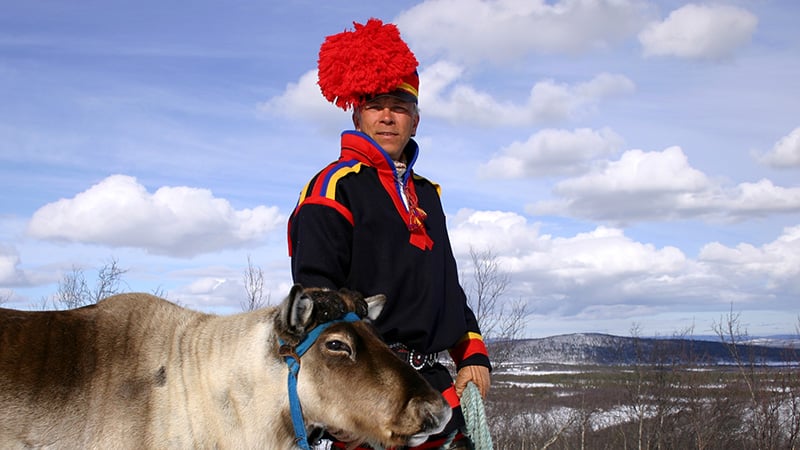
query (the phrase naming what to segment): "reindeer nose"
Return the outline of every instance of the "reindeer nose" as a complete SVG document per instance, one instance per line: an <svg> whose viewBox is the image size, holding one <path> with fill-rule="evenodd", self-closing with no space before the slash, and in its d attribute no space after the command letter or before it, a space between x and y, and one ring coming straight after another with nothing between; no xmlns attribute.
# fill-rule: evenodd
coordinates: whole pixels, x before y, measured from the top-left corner
<svg viewBox="0 0 800 450"><path fill-rule="evenodd" d="M427 419L424 424L426 430L436 430L431 432L431 434L435 434L442 430L449 421L452 415L452 409L446 404L445 406L431 412L427 417Z"/></svg>
<svg viewBox="0 0 800 450"><path fill-rule="evenodd" d="M449 404L445 401L443 397L439 397L436 401L430 401L414 399L408 404L412 408L418 408L418 413L422 420L420 434L426 434L431 435L441 432L445 427L451 418L452 414L452 410Z"/></svg>
<svg viewBox="0 0 800 450"><path fill-rule="evenodd" d="M452 415L452 410L448 403L442 398L440 402L427 402L420 407L426 411L419 411L423 414L422 428L419 432L409 438L408 443L408 447L415 447L420 445L426 441L429 436L437 434L443 431L445 427L450 420Z"/></svg>

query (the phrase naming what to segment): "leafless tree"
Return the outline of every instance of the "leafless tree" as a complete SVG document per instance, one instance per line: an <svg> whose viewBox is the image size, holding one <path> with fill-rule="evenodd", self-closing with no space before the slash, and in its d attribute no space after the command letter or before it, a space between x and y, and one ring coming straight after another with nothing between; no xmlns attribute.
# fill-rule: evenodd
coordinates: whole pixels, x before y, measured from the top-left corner
<svg viewBox="0 0 800 450"><path fill-rule="evenodd" d="M798 432L800 410L796 406L800 391L796 369L791 367L777 372L767 370L760 366L759 359L754 346L748 342L747 333L741 326L740 316L732 311L712 326L718 336L726 345L738 370L740 380L746 385L747 401L744 406L742 427L746 432L745 436L752 441L752 448L762 449L785 448L797 448Z"/></svg>
<svg viewBox="0 0 800 450"><path fill-rule="evenodd" d="M788 393L786 405L788 440L788 444L793 448L800 447L800 373L796 370L787 370L782 380L781 387L783 391ZM791 346L787 351L791 352L795 363L800 363L800 349L795 346ZM796 337L800 339L800 315L797 320L796 333Z"/></svg>
<svg viewBox="0 0 800 450"><path fill-rule="evenodd" d="M69 273L68 271L59 282L55 296L54 303L59 304L65 309L73 309L88 304L91 296L84 274L84 270L74 265Z"/></svg>
<svg viewBox="0 0 800 450"><path fill-rule="evenodd" d="M54 298L49 297L44 295L40 297L39 303L38 303L32 306L38 310L44 311L50 309L50 305L55 301Z"/></svg>
<svg viewBox="0 0 800 450"><path fill-rule="evenodd" d="M107 297L120 292L120 285L122 281L122 276L128 270L120 268L117 259L113 258L98 270L97 280L94 289L90 288L82 268L73 266L70 272L66 273L59 283L53 303L59 304L66 309L71 309L97 302Z"/></svg>
<svg viewBox="0 0 800 450"><path fill-rule="evenodd" d="M484 338L492 344L492 360L499 364L509 359L513 352L513 341L520 338L525 331L527 312L527 303L520 298L508 304L501 301L502 297L510 283L510 276L501 268L499 258L490 250L480 250L470 247L470 254L473 270L472 277L463 277L472 281L466 283L468 302L476 316Z"/></svg>
<svg viewBox="0 0 800 450"><path fill-rule="evenodd" d="M119 267L118 262L116 258L111 258L104 266L99 269L95 288L92 294L93 303L96 303L103 299L120 292L120 285L122 281L122 276L128 271Z"/></svg>
<svg viewBox="0 0 800 450"><path fill-rule="evenodd" d="M568 435L570 430L574 427L576 423L585 425L588 421L589 414L584 414L585 410L576 410L569 414L568 419L563 421L564 422L547 430L546 439L539 448L541 450L546 450Z"/></svg>
<svg viewBox="0 0 800 450"><path fill-rule="evenodd" d="M167 298L167 294L165 290L162 286L153 289L150 293L155 296L163 298Z"/></svg>
<svg viewBox="0 0 800 450"><path fill-rule="evenodd" d="M635 355L635 360L632 366L634 379L628 380L628 401L635 415L637 427L637 449L642 450L645 446L645 430L646 420L650 407L648 398L645 362L645 357L641 341L641 329L639 324L632 324L630 334L633 340Z"/></svg>
<svg viewBox="0 0 800 450"><path fill-rule="evenodd" d="M9 290L4 292L0 294L0 306L1 306L10 300L13 293L14 292Z"/></svg>
<svg viewBox="0 0 800 450"><path fill-rule="evenodd" d="M241 306L244 311L252 311L263 307L269 304L270 296L268 292L265 300L263 291L264 277L263 272L261 268L254 265L250 255L247 256L247 267L244 272L243 277L244 285L246 292L246 301L241 303Z"/></svg>
<svg viewBox="0 0 800 450"><path fill-rule="evenodd" d="M523 298L518 298L510 301L510 303L501 307L501 314L499 328L498 338L493 347L493 359L499 363L507 361L513 356L514 348L514 341L523 337L527 322L527 303Z"/></svg>
<svg viewBox="0 0 800 450"><path fill-rule="evenodd" d="M495 336L495 331L499 326L501 318L500 311L501 305L498 305L498 301L509 285L510 279L507 273L501 270L497 256L490 250L480 250L470 247L470 256L473 268L472 283L468 284L468 293L469 303L480 325L484 337Z"/></svg>

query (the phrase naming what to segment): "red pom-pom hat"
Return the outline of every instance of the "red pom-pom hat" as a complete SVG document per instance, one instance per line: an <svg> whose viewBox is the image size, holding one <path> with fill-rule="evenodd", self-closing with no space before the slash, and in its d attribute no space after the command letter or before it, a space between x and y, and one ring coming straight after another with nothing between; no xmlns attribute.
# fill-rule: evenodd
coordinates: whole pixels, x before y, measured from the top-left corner
<svg viewBox="0 0 800 450"><path fill-rule="evenodd" d="M418 98L419 78L417 72L418 61L407 45L401 38L399 30L394 24L383 24L381 20L372 18L364 25L354 22L354 31L347 31L326 37L320 49L318 63L318 83L325 98L344 110L359 106L369 99L379 95L393 95L415 104Z"/></svg>

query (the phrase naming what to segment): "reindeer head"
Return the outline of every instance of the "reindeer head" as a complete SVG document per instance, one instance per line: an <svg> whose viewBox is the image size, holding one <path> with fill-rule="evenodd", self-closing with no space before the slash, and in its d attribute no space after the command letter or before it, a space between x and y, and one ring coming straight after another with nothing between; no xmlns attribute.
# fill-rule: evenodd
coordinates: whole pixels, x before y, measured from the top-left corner
<svg viewBox="0 0 800 450"><path fill-rule="evenodd" d="M379 337L369 322L379 316L386 299L383 295L364 298L358 293L344 289L337 291L315 288L305 289L296 284L280 307L280 311L276 319L276 329L284 344L284 350L302 345L305 353L298 355L297 392L306 425L328 429L351 440L383 446L416 445L424 441L427 436L441 431L450 419L451 409L440 393L435 390L413 369L397 357ZM325 328L311 344L303 340L318 327ZM339 321L349 313L354 313L363 320Z"/></svg>

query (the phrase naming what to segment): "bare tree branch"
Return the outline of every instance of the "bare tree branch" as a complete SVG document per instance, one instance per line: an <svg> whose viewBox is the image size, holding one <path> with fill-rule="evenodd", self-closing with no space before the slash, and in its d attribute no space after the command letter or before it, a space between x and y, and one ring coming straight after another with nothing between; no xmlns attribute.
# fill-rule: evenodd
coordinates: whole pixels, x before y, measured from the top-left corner
<svg viewBox="0 0 800 450"><path fill-rule="evenodd" d="M38 310L42 310L43 311L47 310L51 307L49 306L51 302L55 303L55 300L47 297L48 296L42 296L40 299L39 303L35 306ZM55 307L55 305L52 306Z"/></svg>
<svg viewBox="0 0 800 450"><path fill-rule="evenodd" d="M743 426L752 437L756 448L771 449L781 447L779 443L788 437L789 445L783 448L795 448L800 432L800 420L797 415L800 410L798 403L798 378L795 370L780 371L776 374L768 374L758 368L760 362L755 347L747 338L747 331L742 329L739 314L734 314L732 308L730 314L712 327L728 349L736 364L741 380L745 383L749 397L748 414L742 422Z"/></svg>
<svg viewBox="0 0 800 450"><path fill-rule="evenodd" d="M167 293L163 287L159 285L159 287L153 289L150 293L155 296L158 297L167 299Z"/></svg>
<svg viewBox="0 0 800 450"><path fill-rule="evenodd" d="M254 265L249 254L247 257L247 267L243 275L243 279L246 292L246 300L240 304L244 311L252 311L266 306L269 302L269 293L265 301L263 293L264 276L261 268Z"/></svg>
<svg viewBox="0 0 800 450"><path fill-rule="evenodd" d="M53 302L54 306L59 304L65 309L71 309L95 303L109 296L120 292L120 285L122 281L122 275L128 271L120 268L116 259L112 259L98 270L98 278L94 290L90 289L85 277L84 270L74 265L72 270L64 275L58 286Z"/></svg>
<svg viewBox="0 0 800 450"><path fill-rule="evenodd" d="M510 283L510 276L502 270L498 257L490 250L477 250L471 247L470 254L473 270L471 278L472 282L467 284L467 290L468 302L473 311L480 326L482 334L485 340L492 345L492 360L499 364L506 361L512 356L513 348L513 341L520 338L526 326L527 304L521 297L509 304L502 303L502 297Z"/></svg>
<svg viewBox="0 0 800 450"><path fill-rule="evenodd" d="M11 297L12 297L13 291L9 290L10 291L5 291L4 293L0 294L0 306L1 306L9 301L10 301Z"/></svg>
<svg viewBox="0 0 800 450"><path fill-rule="evenodd" d="M118 262L116 258L112 258L109 262L104 265L98 272L98 276L96 286L93 295L93 303L96 303L103 299L120 292L119 287L121 283L122 275L127 272L127 269L122 269L118 266Z"/></svg>
<svg viewBox="0 0 800 450"><path fill-rule="evenodd" d="M473 283L469 284L469 303L480 325L484 337L494 337L496 329L500 320L500 314L498 300L506 289L509 283L509 276L500 270L497 258L490 249L479 251L470 246L470 255L473 266Z"/></svg>
<svg viewBox="0 0 800 450"><path fill-rule="evenodd" d="M54 300L54 304L59 304L65 309L73 309L88 304L88 300L91 296L88 286L86 282L83 270L77 266L73 266L70 272L66 273L58 285Z"/></svg>

